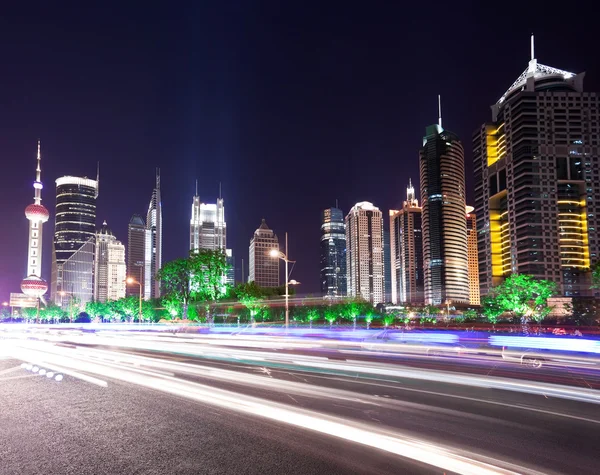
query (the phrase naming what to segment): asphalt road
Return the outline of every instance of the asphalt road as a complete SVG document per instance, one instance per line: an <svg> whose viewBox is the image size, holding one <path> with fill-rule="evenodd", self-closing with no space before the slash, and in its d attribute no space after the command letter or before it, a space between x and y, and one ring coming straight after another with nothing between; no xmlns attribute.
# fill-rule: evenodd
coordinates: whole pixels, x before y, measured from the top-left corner
<svg viewBox="0 0 600 475"><path fill-rule="evenodd" d="M552 396L552 392L510 390L498 385L504 381L471 369L468 363L451 358L426 359L424 368L415 357L390 362L388 355L378 360L372 355L347 357L320 355L316 349L237 347L202 341L170 341L157 347L123 349L124 338L92 345L66 336L63 342L27 342L28 354L0 360L0 474L236 473L449 473L437 451L442 450L470 461L520 473L597 473L600 414L599 405ZM20 364L26 361L51 369L72 371L60 383L22 368ZM393 437L405 444L415 444L401 457L386 445L386 437ZM490 362L488 370L511 373L511 366ZM368 432L367 440L352 438L356 428ZM325 422L308 429L304 418ZM80 375L93 376L106 385L85 381ZM519 368L521 386L529 369ZM335 424L344 424L342 432L331 434ZM425 457L417 456L426 447ZM475 465L471 473L480 473Z"/></svg>

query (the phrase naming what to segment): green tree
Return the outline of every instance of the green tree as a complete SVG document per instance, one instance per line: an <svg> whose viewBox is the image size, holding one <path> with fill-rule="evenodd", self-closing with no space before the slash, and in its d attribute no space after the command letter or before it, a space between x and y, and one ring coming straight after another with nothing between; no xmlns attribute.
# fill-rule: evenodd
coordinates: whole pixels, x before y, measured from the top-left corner
<svg viewBox="0 0 600 475"><path fill-rule="evenodd" d="M255 324L255 319L264 305L264 300L266 296L267 292L265 289L257 285L255 281L243 283L235 287L233 292L240 303L249 311L252 324Z"/></svg>
<svg viewBox="0 0 600 475"><path fill-rule="evenodd" d="M100 316L105 316L106 312L106 304L101 302L95 301L91 301L86 303L85 312L93 319Z"/></svg>
<svg viewBox="0 0 600 475"><path fill-rule="evenodd" d="M184 259L179 258L164 264L157 274L157 279L159 279L165 291L165 298L181 302L182 308L182 319L188 319L188 307L196 288L191 286L196 272L201 272L201 269L196 265L197 261L190 258Z"/></svg>
<svg viewBox="0 0 600 475"><path fill-rule="evenodd" d="M592 273L592 283L590 287L592 289L600 289L600 262L598 262L593 265L591 269Z"/></svg>
<svg viewBox="0 0 600 475"><path fill-rule="evenodd" d="M318 320L320 316L320 313L318 308L316 307L312 307L307 310L306 314L306 318L309 323L309 328L313 329L312 328L312 325L313 321Z"/></svg>
<svg viewBox="0 0 600 475"><path fill-rule="evenodd" d="M325 308L324 315L325 320L329 322L330 326L330 330L331 329L333 324L337 319L339 315L339 310L336 305L332 305Z"/></svg>
<svg viewBox="0 0 600 475"><path fill-rule="evenodd" d="M506 311L511 313L525 325L530 318L540 323L551 311L553 307L549 307L547 302L549 298L556 294L557 290L557 286L554 282L546 280L536 279L532 276L525 274L512 274L501 284L493 289L492 297L494 298L496 305Z"/></svg>

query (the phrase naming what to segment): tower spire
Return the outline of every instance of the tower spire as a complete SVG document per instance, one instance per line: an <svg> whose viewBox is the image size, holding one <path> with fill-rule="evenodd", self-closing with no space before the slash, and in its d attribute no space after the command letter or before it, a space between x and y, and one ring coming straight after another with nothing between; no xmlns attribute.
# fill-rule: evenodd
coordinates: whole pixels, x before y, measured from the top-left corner
<svg viewBox="0 0 600 475"><path fill-rule="evenodd" d="M219 199L222 199L222 191L221 182L219 182Z"/></svg>
<svg viewBox="0 0 600 475"><path fill-rule="evenodd" d="M97 170L96 187L96 198L98 197L99 193L99 160L97 163Z"/></svg>
<svg viewBox="0 0 600 475"><path fill-rule="evenodd" d="M196 178L195 183L195 197L198 197L198 181Z"/></svg>
<svg viewBox="0 0 600 475"><path fill-rule="evenodd" d="M156 168L156 189L160 189L160 168Z"/></svg>
<svg viewBox="0 0 600 475"><path fill-rule="evenodd" d="M439 127L442 127L442 121L441 102L441 95L438 95L438 121Z"/></svg>
<svg viewBox="0 0 600 475"><path fill-rule="evenodd" d="M413 187L411 178L409 178L409 184L407 188L407 201L409 205L411 205L415 198L415 192L414 187Z"/></svg>
<svg viewBox="0 0 600 475"><path fill-rule="evenodd" d="M535 59L534 46L534 35L532 32L531 37L531 60L533 60Z"/></svg>

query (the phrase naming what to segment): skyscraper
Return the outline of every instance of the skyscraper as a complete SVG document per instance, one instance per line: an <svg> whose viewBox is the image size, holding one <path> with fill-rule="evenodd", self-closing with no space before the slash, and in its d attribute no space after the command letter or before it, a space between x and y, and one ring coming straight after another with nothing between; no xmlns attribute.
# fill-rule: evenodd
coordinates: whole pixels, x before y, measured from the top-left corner
<svg viewBox="0 0 600 475"><path fill-rule="evenodd" d="M423 250L422 241L421 210L411 181L407 188L407 199L403 204L402 210L390 210L391 272L392 303L422 304L424 299Z"/></svg>
<svg viewBox="0 0 600 475"><path fill-rule="evenodd" d="M248 282L254 281L258 285L262 287L279 287L279 259L271 257L268 252L273 249L279 249L278 237L268 226L263 218L260 226L255 232L253 237L250 242L249 251L249 273Z"/></svg>
<svg viewBox="0 0 600 475"><path fill-rule="evenodd" d="M384 277L383 223L381 211L370 202L359 202L353 207L345 218L347 251L347 289L349 297L360 297L374 304L383 303L385 286Z"/></svg>
<svg viewBox="0 0 600 475"><path fill-rule="evenodd" d="M56 205L55 228L53 247L52 277L51 296L52 300L64 306L74 299L77 305L83 306L93 299L93 292L94 262L96 229L95 225L96 217L96 201L98 194L98 179L94 180L83 177L64 176L56 180Z"/></svg>
<svg viewBox="0 0 600 475"><path fill-rule="evenodd" d="M468 269L469 283L469 299L471 305L480 305L480 286L479 279L478 256L477 231L476 218L473 207L467 206L466 212L467 234Z"/></svg>
<svg viewBox="0 0 600 475"><path fill-rule="evenodd" d="M391 293L392 295L391 286L391 254L390 235L390 231L385 229L385 224L384 222L383 240L384 262L384 302L391 302Z"/></svg>
<svg viewBox="0 0 600 475"><path fill-rule="evenodd" d="M119 241L116 238L108 227L105 220L102 227L98 232L96 237L95 260L94 297L94 301L104 302L118 300L125 297L126 284L125 281L127 277L126 271L125 254L125 246Z"/></svg>
<svg viewBox="0 0 600 475"><path fill-rule="evenodd" d="M128 227L127 263L127 276L132 278L142 284L142 289L144 289L145 250L146 238L146 226L143 217L138 214L134 214L131 218ZM137 284L127 285L127 296L138 296L139 288Z"/></svg>
<svg viewBox="0 0 600 475"><path fill-rule="evenodd" d="M47 291L48 286L45 280L41 278L43 241L42 236L43 224L49 220L49 212L41 203L41 191L43 187L41 180L41 156L40 143L38 140L37 155L36 179L33 185L34 189L34 203L27 206L25 210L25 215L29 222L29 232L26 277L21 283L21 291L27 295L38 297L42 297Z"/></svg>
<svg viewBox="0 0 600 475"><path fill-rule="evenodd" d="M462 144L456 134L442 129L441 110L438 124L427 127L420 155L420 180L422 212L423 255L425 303L433 305L443 304L448 302L469 303L467 240L465 213L465 188L464 153Z"/></svg>
<svg viewBox="0 0 600 475"><path fill-rule="evenodd" d="M160 170L157 168L156 177L156 186L153 191L148 210L146 222L145 264L144 283L144 299L159 298L161 295L160 282L155 278L162 265L162 208L160 186Z"/></svg>
<svg viewBox="0 0 600 475"><path fill-rule="evenodd" d="M215 204L202 203L196 187L196 193L193 199L190 226L190 251L202 249L215 250L220 249L225 252L227 264L230 268L225 277L226 284L235 285L235 278L234 267L235 263L232 250L226 248L226 242L227 230L225 218L224 201L220 196Z"/></svg>
<svg viewBox="0 0 600 475"><path fill-rule="evenodd" d="M216 204L201 203L199 195L198 197L197 192L193 199L191 220L190 223L190 250L205 249L215 250L219 249L226 250L226 227L224 205L224 199L218 198Z"/></svg>
<svg viewBox="0 0 600 475"><path fill-rule="evenodd" d="M322 295L326 298L336 298L345 297L347 292L346 279L346 239L344 218L342 210L337 208L328 208L322 212L321 239L321 250L320 254L321 266L321 289Z"/></svg>
<svg viewBox="0 0 600 475"><path fill-rule="evenodd" d="M534 53L532 36L531 59L527 68L492 107L492 121L481 126L473 135L475 183L475 205L477 212L479 235L478 245L481 292L482 296L511 273L521 273L555 281L564 296L585 295L589 289L590 264L597 261L600 253L600 172L597 162L600 152L600 99L597 93L583 91L584 73L575 74L537 63Z"/></svg>

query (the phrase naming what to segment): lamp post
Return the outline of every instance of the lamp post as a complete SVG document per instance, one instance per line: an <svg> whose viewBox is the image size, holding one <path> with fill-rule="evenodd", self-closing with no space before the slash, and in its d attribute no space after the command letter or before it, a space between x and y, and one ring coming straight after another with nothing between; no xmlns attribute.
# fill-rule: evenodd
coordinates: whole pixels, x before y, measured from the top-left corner
<svg viewBox="0 0 600 475"><path fill-rule="evenodd" d="M277 249L272 249L269 253L271 257L278 258L285 262L285 325L286 331L289 327L289 285L297 285L300 283L294 280L290 281L289 279L288 266L289 263L294 263L296 262L288 259L288 242L287 231L285 234L285 254Z"/></svg>
<svg viewBox="0 0 600 475"><path fill-rule="evenodd" d="M142 284L131 277L127 277L126 282L129 284L137 284L139 287L139 312L138 319L141 324L142 322Z"/></svg>

